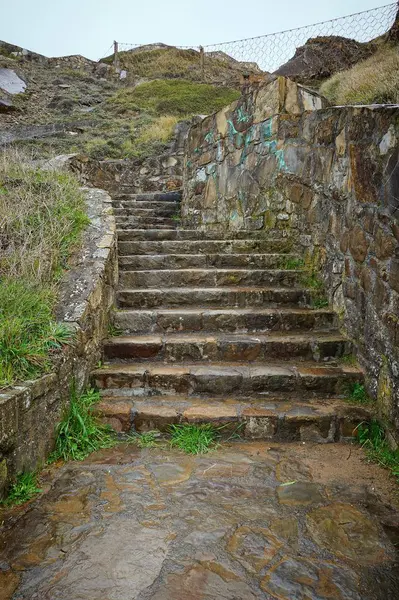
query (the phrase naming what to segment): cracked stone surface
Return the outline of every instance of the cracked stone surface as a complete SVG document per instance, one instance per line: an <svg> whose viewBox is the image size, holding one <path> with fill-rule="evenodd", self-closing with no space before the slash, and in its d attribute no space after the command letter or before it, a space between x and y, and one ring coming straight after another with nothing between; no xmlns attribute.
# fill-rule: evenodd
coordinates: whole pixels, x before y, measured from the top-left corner
<svg viewBox="0 0 399 600"><path fill-rule="evenodd" d="M360 449L352 450L348 461L348 446L336 443L335 447L298 444L269 444L262 442L233 442L203 456L189 456L163 447L141 450L128 444L96 453L84 462L51 467L42 474L43 493L27 505L0 513L0 600L392 600L399 597L399 562L396 549L399 539L399 511L392 496L388 475L376 466L366 464Z"/></svg>

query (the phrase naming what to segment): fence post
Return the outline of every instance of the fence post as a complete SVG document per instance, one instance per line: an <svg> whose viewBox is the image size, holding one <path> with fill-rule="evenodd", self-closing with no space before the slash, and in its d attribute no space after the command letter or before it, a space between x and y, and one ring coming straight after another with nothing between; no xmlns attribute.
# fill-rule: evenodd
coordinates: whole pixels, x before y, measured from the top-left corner
<svg viewBox="0 0 399 600"><path fill-rule="evenodd" d="M114 41L114 68L116 73L118 70L119 65L118 64L118 42L116 41Z"/></svg>
<svg viewBox="0 0 399 600"><path fill-rule="evenodd" d="M202 82L205 82L205 75L204 52L204 48L201 46L199 46L200 58L200 62L201 78Z"/></svg>

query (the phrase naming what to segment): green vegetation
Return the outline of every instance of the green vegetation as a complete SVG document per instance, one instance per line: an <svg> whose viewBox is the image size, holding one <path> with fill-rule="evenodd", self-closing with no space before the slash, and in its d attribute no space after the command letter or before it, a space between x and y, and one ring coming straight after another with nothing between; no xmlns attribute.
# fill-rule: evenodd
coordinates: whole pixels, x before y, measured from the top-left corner
<svg viewBox="0 0 399 600"><path fill-rule="evenodd" d="M340 359L340 363L345 365L352 366L353 366L357 365L357 361L356 357L352 354L344 354Z"/></svg>
<svg viewBox="0 0 399 600"><path fill-rule="evenodd" d="M361 104L384 103L399 103L399 54L397 46L385 45L370 57L356 64L352 68L334 75L320 86L320 93L327 97L334 104Z"/></svg>
<svg viewBox="0 0 399 600"><path fill-rule="evenodd" d="M220 428L216 428L211 424L202 424L198 425L190 424L180 424L176 425L171 425L169 429L171 436L170 443L171 447L175 447L180 449L189 454L201 454L206 453L217 446L217 441L220 436Z"/></svg>
<svg viewBox="0 0 399 600"><path fill-rule="evenodd" d="M19 475L9 491L7 498L4 500L0 501L0 505L2 504L6 506L17 505L23 504L42 491L42 490L37 487L37 473L31 472L24 472Z"/></svg>
<svg viewBox="0 0 399 600"><path fill-rule="evenodd" d="M138 434L137 434L129 438L129 440L136 444L140 448L151 448L157 445L157 443L159 440L160 433L156 430Z"/></svg>
<svg viewBox="0 0 399 600"><path fill-rule="evenodd" d="M329 307L329 303L328 299L323 296L317 296L313 298L312 297L311 307L315 309L321 309Z"/></svg>
<svg viewBox="0 0 399 600"><path fill-rule="evenodd" d="M51 368L51 355L71 339L71 332L64 326L56 323L53 316L53 309L57 299L57 288L61 277L80 238L81 233L88 222L83 199L78 183L72 175L53 171L43 171L28 164L23 158L5 152L0 159L0 230L2 251L0 264L0 386L7 386L24 379L36 377Z"/></svg>
<svg viewBox="0 0 399 600"><path fill-rule="evenodd" d="M354 403L359 404L369 404L374 401L369 397L363 384L356 382L349 388L348 393L347 400Z"/></svg>
<svg viewBox="0 0 399 600"><path fill-rule="evenodd" d="M303 269L305 265L305 263L303 259L299 258L293 258L283 257L281 261L280 268L286 270L292 270Z"/></svg>
<svg viewBox="0 0 399 600"><path fill-rule="evenodd" d="M313 289L314 290L321 290L323 287L323 283L316 272L307 272L305 273L304 273L301 279L301 283L307 288Z"/></svg>
<svg viewBox="0 0 399 600"><path fill-rule="evenodd" d="M185 80L156 80L139 85L134 88L124 88L117 92L113 97L108 100L108 104L115 107L119 113L130 112L138 110L147 112L151 114L160 115L190 116L196 114L210 114L222 108L237 99L240 95L237 90L226 87L195 83Z"/></svg>
<svg viewBox="0 0 399 600"><path fill-rule="evenodd" d="M87 457L90 453L100 449L109 448L115 445L118 442L110 427L99 424L92 412L92 406L100 400L100 393L90 388L81 395L77 394L74 388L72 388L70 402L67 410L62 420L57 427L57 435L55 449L49 458L49 462L53 462L59 459L68 460L82 460Z"/></svg>
<svg viewBox="0 0 399 600"><path fill-rule="evenodd" d="M368 458L373 461L390 470L391 474L396 478L399 484L399 449L393 450L388 443L384 427L375 419L368 423L362 423L357 427L356 432L357 440L366 451Z"/></svg>

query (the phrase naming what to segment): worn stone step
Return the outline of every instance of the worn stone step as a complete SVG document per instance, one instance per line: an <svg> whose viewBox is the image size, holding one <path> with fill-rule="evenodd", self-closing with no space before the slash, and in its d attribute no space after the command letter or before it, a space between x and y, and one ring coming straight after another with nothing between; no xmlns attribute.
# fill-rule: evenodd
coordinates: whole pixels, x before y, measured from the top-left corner
<svg viewBox="0 0 399 600"><path fill-rule="evenodd" d="M153 233L158 232L162 234L164 231L169 232L171 231L171 227L178 225L175 222L173 225L160 222L155 224L152 220L151 223L152 224L140 223L139 227L140 227L137 231L143 232L147 230ZM127 229L130 231L136 231L131 229L132 225L131 223L116 223L116 229L118 236L123 235L123 232Z"/></svg>
<svg viewBox="0 0 399 600"><path fill-rule="evenodd" d="M271 398L266 401L254 401L250 398L196 398L184 396L169 396L147 397L131 399L124 397L110 397L104 396L94 409L95 414L104 422L111 425L118 431L134 431L142 433L153 430L168 431L169 425L181 423L210 423L217 427L222 426L228 435L235 429L241 437L253 439L265 439L278 442L287 442L298 441L324 443L350 439L359 423L371 419L372 409L351 405L337 398L333 398L328 400L317 398L299 403L292 399Z"/></svg>
<svg viewBox="0 0 399 600"><path fill-rule="evenodd" d="M116 292L117 304L119 308L154 308L161 307L165 308L197 306L206 306L210 308L225 308L262 306L270 308L274 306L286 305L291 306L299 305L306 306L310 304L314 295L314 291L310 289L292 287L288 288L254 287L235 287L201 288L190 287L184 288L178 287L176 288L150 289L121 289Z"/></svg>
<svg viewBox="0 0 399 600"><path fill-rule="evenodd" d="M167 225L169 229L176 226L177 222L171 218L156 215L150 216L116 215L115 220L117 228L126 227L135 227L140 228L143 226L156 226L160 224Z"/></svg>
<svg viewBox="0 0 399 600"><path fill-rule="evenodd" d="M279 268L284 268L289 262L299 258L293 254L284 255L275 253L251 254L171 254L119 256L119 269L124 270L173 269L180 268L184 269L191 268L245 268L249 269L254 268L272 269Z"/></svg>
<svg viewBox="0 0 399 600"><path fill-rule="evenodd" d="M124 230L119 237L119 241L144 240L189 240L202 242L206 240L212 240L216 241L225 240L231 241L236 240L249 240L253 242L257 240L264 241L277 240L291 246L293 242L291 238L283 236L280 230L244 231L245 230L235 231L228 231L221 233L210 231L204 231L184 229L179 228L164 232L148 229L128 229Z"/></svg>
<svg viewBox="0 0 399 600"><path fill-rule="evenodd" d="M179 210L174 206L170 203L165 203L167 207L159 208L147 208L149 207L142 208L138 208L135 206L128 207L114 208L113 211L116 218L127 217L139 217L148 219L154 217L171 217L179 214Z"/></svg>
<svg viewBox="0 0 399 600"><path fill-rule="evenodd" d="M140 232L141 239L125 241L125 232L121 230L118 234L118 249L121 256L143 255L194 254L216 255L225 254L234 255L238 254L281 253L285 254L290 252L292 243L287 238L281 238L258 240L247 239L239 240L188 240L184 241L180 240L145 240L142 235L143 231ZM155 232L161 236L164 232ZM154 231L152 230L150 235L154 236ZM169 230L166 235L171 235Z"/></svg>
<svg viewBox="0 0 399 600"><path fill-rule="evenodd" d="M113 202L118 200L135 201L147 201L145 202L153 201L160 202L158 201L167 202L180 202L182 195L182 191L164 192L151 192L133 193L125 191L120 191L112 195Z"/></svg>
<svg viewBox="0 0 399 600"><path fill-rule="evenodd" d="M119 360L130 359L137 361L155 360L173 363L180 363L187 361L221 362L226 361L264 361L277 359L288 360L292 359L322 361L337 359L350 352L352 346L340 333L303 333L295 334L282 332L270 334L252 334L201 333L197 332L190 334L173 333L160 335L117 336L106 340L104 344L104 355L106 360L115 359Z"/></svg>
<svg viewBox="0 0 399 600"><path fill-rule="evenodd" d="M363 380L363 374L358 368L347 366L323 366L314 362L297 362L275 363L255 364L238 362L205 364L196 362L187 364L176 365L153 362L144 364L126 363L111 364L94 371L92 375L92 382L98 389L109 389L108 394L119 394L122 388L127 395L146 395L183 394L187 395L210 394L214 396L224 395L232 393L236 395L259 395L295 392L298 398L306 394L325 394L336 395L347 394L350 385Z"/></svg>
<svg viewBox="0 0 399 600"><path fill-rule="evenodd" d="M300 270L260 269L188 269L136 271L120 271L119 284L121 288L144 288L198 286L210 287L231 286L249 286L294 287L300 285L303 274Z"/></svg>
<svg viewBox="0 0 399 600"><path fill-rule="evenodd" d="M115 212L124 209L132 210L141 209L156 211L160 210L164 210L171 211L173 215L180 210L180 202L160 201L152 201L144 200L146 201L124 200L117 200L113 199L112 204Z"/></svg>
<svg viewBox="0 0 399 600"><path fill-rule="evenodd" d="M247 333L274 331L326 331L337 327L336 313L328 309L290 308L215 309L215 310L199 307L190 309L162 309L149 311L145 310L129 310L115 311L113 315L113 323L117 328L126 333L158 333L206 331Z"/></svg>

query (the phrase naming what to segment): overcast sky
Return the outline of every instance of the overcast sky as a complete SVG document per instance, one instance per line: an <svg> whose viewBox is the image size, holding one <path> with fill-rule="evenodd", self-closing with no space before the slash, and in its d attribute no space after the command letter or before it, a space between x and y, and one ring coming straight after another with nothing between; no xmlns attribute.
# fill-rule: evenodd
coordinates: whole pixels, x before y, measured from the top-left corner
<svg viewBox="0 0 399 600"><path fill-rule="evenodd" d="M162 42L173 45L205 45L265 34L322 21L387 4L388 0L272 0L87 0L0 0L0 39L32 50L48 56L79 54L96 60L106 55L113 40L132 43L143 43Z"/></svg>

